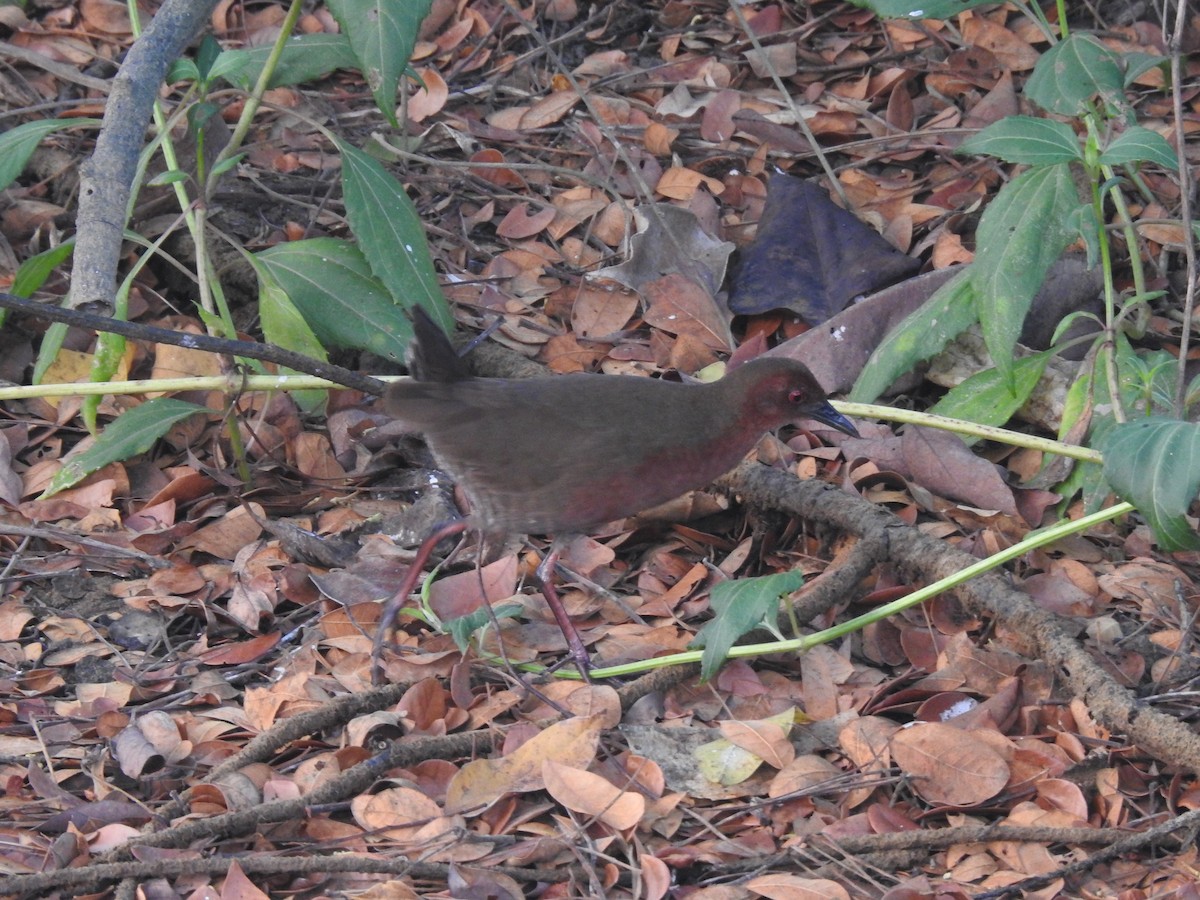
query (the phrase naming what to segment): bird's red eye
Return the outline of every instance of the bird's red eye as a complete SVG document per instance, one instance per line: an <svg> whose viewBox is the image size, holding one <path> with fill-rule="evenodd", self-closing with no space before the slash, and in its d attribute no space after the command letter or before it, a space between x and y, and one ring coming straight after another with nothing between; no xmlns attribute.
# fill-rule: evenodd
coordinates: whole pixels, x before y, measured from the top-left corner
<svg viewBox="0 0 1200 900"><path fill-rule="evenodd" d="M788 394L788 400L790 403L797 404L803 401L805 395L803 391L798 389L793 389Z"/></svg>

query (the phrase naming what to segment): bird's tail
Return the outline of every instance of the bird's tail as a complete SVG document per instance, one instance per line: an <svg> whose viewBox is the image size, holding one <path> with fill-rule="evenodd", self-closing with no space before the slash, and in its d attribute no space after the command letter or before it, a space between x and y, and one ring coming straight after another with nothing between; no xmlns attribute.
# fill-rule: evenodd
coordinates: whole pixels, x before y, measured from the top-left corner
<svg viewBox="0 0 1200 900"><path fill-rule="evenodd" d="M412 310L414 337L408 352L408 367L413 378L420 381L439 382L451 382L463 380L472 377L468 366L439 326L421 306L415 306Z"/></svg>

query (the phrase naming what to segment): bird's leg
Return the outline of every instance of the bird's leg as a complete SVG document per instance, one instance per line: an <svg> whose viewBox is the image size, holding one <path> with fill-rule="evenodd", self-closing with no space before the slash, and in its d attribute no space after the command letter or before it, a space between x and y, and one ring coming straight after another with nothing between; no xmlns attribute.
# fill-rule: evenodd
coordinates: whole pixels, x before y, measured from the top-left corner
<svg viewBox="0 0 1200 900"><path fill-rule="evenodd" d="M560 548L556 539L535 571L540 584L542 592L560 629L567 641L571 656L585 682L592 683L589 674L591 667L590 656L579 635L572 623L553 585L554 573L559 561Z"/></svg>
<svg viewBox="0 0 1200 900"><path fill-rule="evenodd" d="M614 604L633 622L637 624L646 624L634 608L622 597L600 584L587 578L560 561L557 566L558 571L565 577Z"/></svg>
<svg viewBox="0 0 1200 900"><path fill-rule="evenodd" d="M467 526L465 519L459 519L444 524L435 529L420 545L400 587L384 606L373 643L371 672L373 685L383 684L382 650L391 632L399 611L413 590L420 574L437 544L446 538L464 532Z"/></svg>

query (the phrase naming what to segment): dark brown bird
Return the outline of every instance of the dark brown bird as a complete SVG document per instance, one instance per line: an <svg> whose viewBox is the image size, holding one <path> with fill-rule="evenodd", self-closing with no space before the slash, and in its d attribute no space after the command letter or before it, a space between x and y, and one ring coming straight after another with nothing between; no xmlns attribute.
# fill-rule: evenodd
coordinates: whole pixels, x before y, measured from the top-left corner
<svg viewBox="0 0 1200 900"><path fill-rule="evenodd" d="M688 491L705 486L734 467L768 430L809 418L849 434L858 435L850 421L833 408L809 370L798 361L781 358L756 358L716 382L694 386L644 378L579 374L515 380L473 378L443 332L418 307L409 362L415 379L390 385L384 408L404 425L424 435L438 463L453 475L471 502L470 516L456 528L442 529L437 538L470 527L489 535L575 533L649 509ZM542 588L582 670L587 668L587 654L544 576ZM553 563L549 555L538 575L547 576ZM391 625L385 612L381 636Z"/></svg>

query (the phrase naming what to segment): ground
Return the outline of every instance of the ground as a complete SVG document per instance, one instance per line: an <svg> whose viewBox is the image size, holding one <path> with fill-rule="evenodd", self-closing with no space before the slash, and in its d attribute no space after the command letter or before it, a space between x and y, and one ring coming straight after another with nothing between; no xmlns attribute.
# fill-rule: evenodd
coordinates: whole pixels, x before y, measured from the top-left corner
<svg viewBox="0 0 1200 900"><path fill-rule="evenodd" d="M0 395L0 723L0 893L24 896L602 896L623 897L1194 896L1197 745L1194 729L1196 552L1165 553L1135 514L1022 554L998 573L810 647L731 660L704 682L696 665L661 665L713 618L713 588L786 571L807 576L780 623L787 639L853 619L1090 508L1057 480L1036 481L1045 450L961 438L858 416L859 439L811 425L763 438L749 466L651 520L612 524L569 545L563 599L595 659L625 674L591 683L530 672L562 660L566 646L530 579L548 544L542 535L495 548L480 570L469 547L403 615L379 687L371 679L373 633L422 536L461 505L423 448L360 390L297 401L282 393L227 394L210 386L180 396L212 408L51 496L43 495L68 455L89 445L79 397ZM336 152L321 127L380 156L413 200L445 292L463 329L494 329L472 363L482 376L537 362L544 372L689 378L730 357L746 359L809 330L801 353L831 392L849 390L874 344L829 345L826 319L867 287L796 288L814 254L824 275L897 267L891 281L972 261L980 213L1022 168L953 152L984 125L1031 110L1021 91L1048 43L1033 20L1010 6L982 6L947 20L888 21L844 3L542 2L436 1L417 38L393 128L354 70L273 89L208 207L210 257L244 335L261 336L259 283L241 255L316 237L351 238ZM124 5L93 1L3 8L5 126L52 116L101 115L113 64L133 42ZM95 132L78 128L47 137L0 202L8 271L74 233L79 164L93 152ZM130 319L199 333L196 246L181 228L174 188L160 183L139 194L128 228L165 249L133 282ZM1154 290L1137 347L1179 352L1183 310L1177 173L1147 165L1129 192ZM1067 4L1073 24L1123 52L1165 53L1160 24L1136 6ZM221 374L213 355L142 341L120 369L129 378ZM218 5L211 29L224 48L270 44L284 7ZM0 331L0 378L25 386L49 332L35 317L17 316ZM1138 124L1172 137L1172 99L1157 68L1128 87ZM1054 436L1074 363L1012 425L1028 435ZM75 382L91 365L95 333L74 328L44 382ZM787 182L777 169L823 193L771 231L764 209ZM935 384L915 376L882 402L922 410L978 366ZM330 346L338 363L377 376L402 371L395 353ZM848 204L873 233L844 238L815 147L822 149ZM482 595L501 610L502 642L485 617L473 637L447 623L477 609ZM223 121L235 122L245 96L222 81L209 94ZM112 394L98 406L101 431L146 397ZM315 5L298 20L302 34L336 33L335 16ZM39 287L42 299L65 295L72 270L65 262ZM1196 126L1194 70L1181 90L1186 132ZM969 335L930 377L971 357ZM1114 268L1124 290L1133 283L1124 243ZM182 137L180 171L192 171L197 153ZM738 251L724 297L725 241ZM172 108L189 87L180 81L162 95ZM1050 334L1068 311L1040 312ZM813 250L807 232L837 239Z"/></svg>

